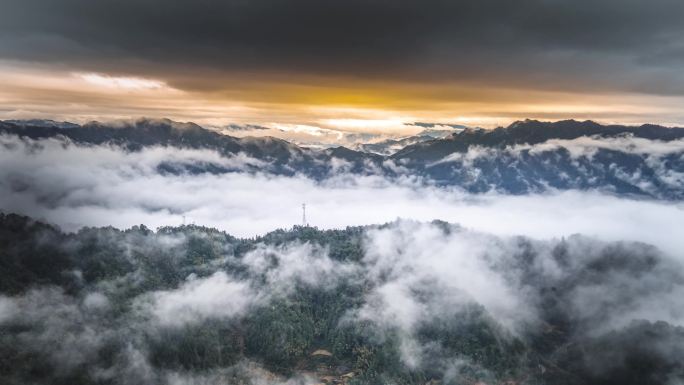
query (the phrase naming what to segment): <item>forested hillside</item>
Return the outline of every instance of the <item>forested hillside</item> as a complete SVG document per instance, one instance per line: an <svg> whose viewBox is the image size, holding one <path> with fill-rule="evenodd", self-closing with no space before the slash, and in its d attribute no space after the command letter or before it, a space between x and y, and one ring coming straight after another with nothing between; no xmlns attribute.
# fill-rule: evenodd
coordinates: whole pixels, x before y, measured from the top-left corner
<svg viewBox="0 0 684 385"><path fill-rule="evenodd" d="M473 232L445 222L423 223L400 221L384 225L322 231L310 226L274 231L257 238L239 239L218 230L194 225L150 229L140 226L124 230L112 228L85 228L75 233L65 233L56 227L14 214L0 215L0 384L144 384L209 383L240 384L342 382L350 384L672 384L684 380L684 329L677 327L684 284L684 270L677 262L651 246L635 243L605 243L582 236L543 241L519 237L503 238Z"/></svg>

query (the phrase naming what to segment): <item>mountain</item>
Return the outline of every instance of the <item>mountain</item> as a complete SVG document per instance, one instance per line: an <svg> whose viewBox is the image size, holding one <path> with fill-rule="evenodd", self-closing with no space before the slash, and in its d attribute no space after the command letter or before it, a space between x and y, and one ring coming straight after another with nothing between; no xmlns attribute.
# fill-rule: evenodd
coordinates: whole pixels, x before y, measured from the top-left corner
<svg viewBox="0 0 684 385"><path fill-rule="evenodd" d="M27 123L21 125L8 121L0 122L0 133L38 140L50 138L66 138L74 143L92 145L116 145L133 152L147 146L169 146L182 148L214 150L226 157L244 155L266 165L266 169L254 169L254 171L261 171L284 175L293 175L299 172L317 178L324 177L330 170L330 157L332 156L359 163L351 165L350 170L356 172L363 172L363 167L371 162L381 163L381 157L356 152L345 148L339 148L332 152L312 150L298 146L287 141L272 137L248 137L238 138L206 129L193 123L182 123L164 119L141 119L109 123L91 122L79 126L64 128L53 124ZM228 172L233 170L212 167L204 171L221 172ZM191 166L192 171L202 171L201 168ZM179 167L169 167L164 171L170 171Z"/></svg>
<svg viewBox="0 0 684 385"><path fill-rule="evenodd" d="M165 119L139 119L134 121L107 123L94 122L66 127L40 121L0 122L0 133L38 140L49 138L65 138L77 144L92 145L117 145L128 151L136 151L148 146L170 146L184 148L213 150L225 157L245 156L254 161L247 167L249 171L286 175L300 174L319 180L340 172L365 175L374 174L390 178L406 175L419 176L424 182L445 186L455 186L474 193L493 191L514 194L574 189L593 189L611 193L671 200L684 199L684 128L671 128L654 125L629 126L603 125L590 121L573 121L545 122L525 120L491 130L467 128L437 140L427 135L363 145L353 149L342 147L326 149L312 149L298 146L287 141L270 137L250 137L238 138L212 131L192 123L180 123ZM163 172L224 172L245 171L210 164L169 164Z"/></svg>
<svg viewBox="0 0 684 385"><path fill-rule="evenodd" d="M417 134L417 136L426 136L430 137L434 139L441 139L462 131L469 128L464 126L463 128L451 129L447 130L441 129L433 129L429 128L425 129Z"/></svg>
<svg viewBox="0 0 684 385"><path fill-rule="evenodd" d="M35 126L52 127L65 129L70 128L77 128L80 126L74 123L68 122L60 122L52 120L46 119L29 119L25 120L6 120L5 122L11 123L20 126Z"/></svg>
<svg viewBox="0 0 684 385"><path fill-rule="evenodd" d="M418 159L432 161L440 159L452 153L467 151L470 146L477 146L499 148L523 144L535 145L554 139L563 139L568 140L575 139L585 136L599 136L603 138L615 137L621 135L630 135L640 138L668 141L684 138L684 128L671 128L650 124L634 127L630 126L612 125L605 126L591 121L581 121L569 120L554 122L542 122L535 120L515 121L507 127L499 127L493 130L477 129L467 129L438 141L427 142L408 146L395 154L394 158Z"/></svg>
<svg viewBox="0 0 684 385"><path fill-rule="evenodd" d="M684 284L684 268L650 245L628 242L605 243L580 235L552 240L487 236L444 222L420 223L396 222L383 225L330 230L306 226L277 230L255 238L237 238L216 229L195 225L149 229L141 225L123 231L112 227L86 228L72 234L20 215L0 213L0 379L3 384L305 384L319 383L356 385L393 384L578 384L663 385L681 383L684 378L684 328L680 327L681 314L666 311L679 303Z"/></svg>
<svg viewBox="0 0 684 385"><path fill-rule="evenodd" d="M381 141L370 143L360 143L352 146L353 149L358 151L388 156L393 154L412 144L420 143L436 139L443 139L461 131L467 127L459 126L465 128L446 129L437 129L427 128L415 135L396 139L388 139ZM419 125L416 123L412 125Z"/></svg>
<svg viewBox="0 0 684 385"><path fill-rule="evenodd" d="M515 194L553 190L582 189L596 189L614 193L668 199L684 199L684 128L670 128L653 125L644 125L635 127L614 125L605 126L589 121L582 122L571 120L552 123L526 120L492 130L468 129L443 139L423 142L407 146L389 158L441 185L458 185L471 192L502 191Z"/></svg>
<svg viewBox="0 0 684 385"><path fill-rule="evenodd" d="M368 153L372 153L387 156L391 155L410 145L435 139L435 137L430 135L419 135L421 134L398 139L389 139L373 143L363 143L357 144L352 147L354 150Z"/></svg>

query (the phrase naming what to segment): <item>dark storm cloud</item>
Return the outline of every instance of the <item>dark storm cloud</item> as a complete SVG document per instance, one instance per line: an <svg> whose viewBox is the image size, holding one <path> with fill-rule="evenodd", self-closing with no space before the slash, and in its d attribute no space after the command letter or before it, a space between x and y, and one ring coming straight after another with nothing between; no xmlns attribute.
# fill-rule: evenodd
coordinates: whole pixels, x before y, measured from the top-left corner
<svg viewBox="0 0 684 385"><path fill-rule="evenodd" d="M4 0L0 14L0 58L26 60L87 70L154 74L167 77L176 86L194 88L224 87L215 77L243 71L298 72L328 76L350 75L363 77L380 75L385 80L445 80L518 84L566 89L625 90L664 94L684 94L684 77L679 74L684 62L684 22L684 3L677 0L642 1L638 0L536 0L504 1L500 0L416 1L351 0L339 1L298 0L160 1L149 0L91 1Z"/></svg>

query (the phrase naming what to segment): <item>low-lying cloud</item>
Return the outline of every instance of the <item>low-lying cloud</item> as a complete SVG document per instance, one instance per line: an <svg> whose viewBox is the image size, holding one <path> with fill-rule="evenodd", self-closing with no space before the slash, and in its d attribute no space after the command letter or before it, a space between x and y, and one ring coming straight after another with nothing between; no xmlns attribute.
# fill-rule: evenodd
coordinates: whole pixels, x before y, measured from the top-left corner
<svg viewBox="0 0 684 385"><path fill-rule="evenodd" d="M629 199L593 191L568 191L514 196L494 193L468 194L457 188L435 187L409 175L391 179L375 175L360 176L342 173L318 182L303 176L288 177L271 175L254 170L268 170L268 164L242 155L226 158L207 150L192 150L167 147L149 147L136 152L129 152L113 146L81 146L54 139L39 141L22 141L12 137L2 137L3 149L0 154L0 210L25 214L54 223L69 231L86 226L112 226L124 228L140 223L152 228L160 226L194 222L218 228L238 236L251 236L279 228L288 228L302 222L301 203L307 203L307 223L320 228L330 228L388 222L400 217L426 221L440 219L474 229L501 235L527 235L539 238L558 237L581 233L609 240L636 240L654 244L673 254L684 250L684 238L675 223L684 223L684 207L678 202ZM239 172L165 172L170 164L206 165Z"/></svg>
<svg viewBox="0 0 684 385"><path fill-rule="evenodd" d="M8 357L39 357L59 379L75 376L114 383L207 384L217 383L306 384L315 381L309 374L274 375L263 368L295 367L315 349L349 345L348 332L354 339L396 350L403 369L420 370L446 382L460 378L462 368L481 368L480 377L490 382L530 369L527 353L547 367L591 363L594 373L581 368L576 372L591 378L623 364L600 345L626 356L643 346L664 365L676 368L684 354L677 346L684 323L684 238L677 224L684 223L682 202L627 198L598 191L552 191L528 195L472 194L454 187L440 187L412 174L395 162L396 176L350 174L344 160L335 161L334 173L318 181L299 174L290 177L269 174L269 163L239 154L225 158L212 151L154 146L131 151L114 146L83 146L60 139L34 141L0 136L0 210L45 219L71 232L88 226L128 227L140 224L153 228L192 222L226 231L242 240L202 227L161 228L157 233L141 227L122 232L110 228L55 235L45 229L31 242L7 250L8 266L11 292L0 294L0 352ZM575 159L592 157L602 149L644 155L655 162L680 153L679 142L668 143L630 138L606 139L586 138L498 150L470 149L464 159L492 156L487 151L503 151L512 156L565 149ZM308 224L324 229L391 222L385 225L327 233L304 227L255 239L249 237L302 223L301 203L306 203ZM489 363L470 354L488 341L493 350L476 352L510 359L507 370L496 374ZM32 374L18 370L6 373L18 383ZM678 382L676 370L657 369ZM554 347L550 352L536 344L539 338ZM47 261L63 270L41 271ZM346 353L358 358L372 351ZM470 336L475 347L461 345ZM586 363L572 360L577 353Z"/></svg>
<svg viewBox="0 0 684 385"><path fill-rule="evenodd" d="M546 238L582 233L610 240L638 240L654 244L672 253L684 251L684 239L675 223L684 223L684 209L680 203L626 199L596 192L573 191L515 196L491 193L476 195L465 193L455 188L443 188L426 185L410 177L389 180L383 177L341 174L318 183L303 176L287 177L269 175L261 172L197 173L164 173L159 170L167 164L209 164L237 171L269 168L263 162L240 155L226 159L211 151L156 147L145 148L137 152L128 152L116 147L80 146L53 139L41 141L20 141L13 137L2 137L3 149L0 153L0 210L28 215L55 223L67 230L75 230L84 226L113 226L121 228L142 224L153 227L193 222L216 227L238 236L250 236L301 223L301 203L307 203L307 223L322 228L330 228L388 222L400 217L421 220L441 219L474 229L502 235L518 234Z"/></svg>
<svg viewBox="0 0 684 385"><path fill-rule="evenodd" d="M444 379L459 378L460 367L483 367L481 376L495 376L479 362L448 345L454 342L430 333L468 333L469 326L485 324L503 355L516 339L530 343L554 322L567 329L561 334L568 341L553 354L562 357L565 350L594 338L627 338L658 349L660 343L628 336L633 321L665 321L674 326L684 326L684 269L680 255L670 255L645 244L626 242L610 243L584 236L545 240L493 235L441 222L430 223L402 220L382 226L365 228L359 235L358 260L349 253L332 259L327 241L341 239L349 242L354 233L318 236L308 243L296 238L283 243L261 238L242 254L235 252L241 241L192 227L171 237L168 231L111 233L112 239L93 243L88 233L79 233L51 245L51 250L79 250L82 245L111 253L107 262L116 266L117 257L131 261L133 268L119 275L82 282L87 263L77 258L69 272L80 285L72 294L52 284L39 285L15 296L0 295L0 327L8 331L0 339L20 356L38 353L56 368L56 376L86 368L87 377L116 383L151 382L166 384L222 383L248 377L252 384L313 384L311 376L294 373L291 378L274 376L247 358L210 365L199 359L192 371L173 368L173 354L180 348L188 361L194 352L201 357L209 350L238 348L246 343L237 339L224 346L214 339L235 335L258 339L244 328L259 328L260 334L282 329L275 339L286 340L309 322L287 313L311 305L319 318L310 319L315 324L338 312L328 327L331 335L341 328L361 325L380 342L397 340L400 362L411 370L429 370ZM332 298L348 295L349 286L358 288L353 301L340 309L331 309L324 293L332 293ZM585 354L599 372L617 365L593 349ZM203 261L182 268L179 264L206 248L191 245L204 239L216 252L202 254ZM305 358L319 345L301 342L305 347L298 357ZM666 344L671 360L681 358L679 351ZM261 336L274 346L265 346L266 353L279 346L277 341ZM176 279L160 279L160 269ZM112 352L110 361L101 359L102 352ZM271 323L252 325L260 317ZM123 248L120 257L111 245Z"/></svg>
<svg viewBox="0 0 684 385"><path fill-rule="evenodd" d="M204 319L212 317L223 318L237 317L245 313L254 295L250 290L249 286L242 282L236 282L222 272L217 272L207 278L203 279L190 278L187 283L175 290L158 292L154 292L152 311L162 325L182 325L198 319Z"/></svg>

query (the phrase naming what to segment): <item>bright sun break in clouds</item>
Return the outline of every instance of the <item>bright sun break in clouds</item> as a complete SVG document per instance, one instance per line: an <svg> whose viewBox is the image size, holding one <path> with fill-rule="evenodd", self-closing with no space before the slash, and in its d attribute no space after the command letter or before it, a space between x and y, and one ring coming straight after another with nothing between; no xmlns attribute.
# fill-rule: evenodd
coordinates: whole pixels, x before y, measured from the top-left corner
<svg viewBox="0 0 684 385"><path fill-rule="evenodd" d="M343 118L339 119L324 119L320 121L323 125L333 127L355 131L363 130L378 131L382 131L388 129L395 129L398 127L402 127L406 121L406 119L395 118L393 119L354 119Z"/></svg>

